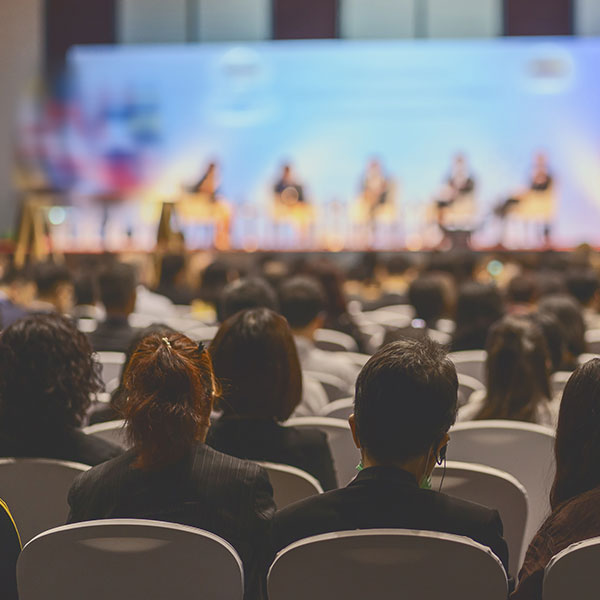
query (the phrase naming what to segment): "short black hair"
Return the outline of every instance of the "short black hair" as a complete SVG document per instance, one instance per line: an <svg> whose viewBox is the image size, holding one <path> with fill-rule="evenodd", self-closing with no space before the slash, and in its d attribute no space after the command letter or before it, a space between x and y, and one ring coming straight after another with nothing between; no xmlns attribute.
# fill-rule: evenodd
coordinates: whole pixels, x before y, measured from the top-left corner
<svg viewBox="0 0 600 600"><path fill-rule="evenodd" d="M600 283L598 275L592 268L586 269L574 269L568 272L566 278L566 286L569 293L580 302L583 306L587 306L593 299L596 293L600 287Z"/></svg>
<svg viewBox="0 0 600 600"><path fill-rule="evenodd" d="M539 290L538 283L532 275L525 274L521 275L517 275L510 280L506 289L507 298L510 302L523 303L527 303L534 302L537 298L539 294Z"/></svg>
<svg viewBox="0 0 600 600"><path fill-rule="evenodd" d="M17 282L34 282L34 274L31 268L27 267L18 268L13 265L9 265L6 269L3 274L0 283L4 285L10 285Z"/></svg>
<svg viewBox="0 0 600 600"><path fill-rule="evenodd" d="M408 297L410 304L414 307L416 316L426 322L429 326L433 326L438 319L442 317L445 307L445 302L444 285L440 276L433 274L427 274L419 277L409 284Z"/></svg>
<svg viewBox="0 0 600 600"><path fill-rule="evenodd" d="M99 275L98 280L101 301L107 311L116 310L122 310L126 309L132 298L135 293L136 287L136 276L134 268L130 265L122 263L115 263L107 266Z"/></svg>
<svg viewBox="0 0 600 600"><path fill-rule="evenodd" d="M217 318L220 323L242 310L261 307L268 308L276 312L280 309L276 293L272 287L266 280L258 277L240 278L228 284L224 289L219 303L217 309Z"/></svg>
<svg viewBox="0 0 600 600"><path fill-rule="evenodd" d="M370 358L361 371L356 382L354 412L358 438L362 447L379 462L403 461L421 455L438 443L454 422L456 417L458 384L456 370L442 346L428 339L418 340L402 340L386 345Z"/></svg>
<svg viewBox="0 0 600 600"><path fill-rule="evenodd" d="M38 291L38 295L43 297L54 293L59 285L66 283L72 283L73 279L71 274L67 267L63 265L56 264L51 262L37 264L34 270L34 278Z"/></svg>
<svg viewBox="0 0 600 600"><path fill-rule="evenodd" d="M160 278L159 285L172 285L175 281L178 275L186 267L186 260L184 255L172 253L173 254L167 254L162 257L160 271Z"/></svg>
<svg viewBox="0 0 600 600"><path fill-rule="evenodd" d="M326 303L324 291L319 281L312 277L306 276L295 276L284 282L281 286L279 292L279 296L281 312L288 322L292 329L301 329L309 325L319 314L325 310Z"/></svg>

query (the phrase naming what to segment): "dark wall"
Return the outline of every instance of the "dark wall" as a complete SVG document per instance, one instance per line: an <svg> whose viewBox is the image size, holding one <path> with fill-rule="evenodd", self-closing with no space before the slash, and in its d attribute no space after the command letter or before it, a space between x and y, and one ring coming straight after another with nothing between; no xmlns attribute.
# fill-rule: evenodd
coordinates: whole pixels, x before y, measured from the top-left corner
<svg viewBox="0 0 600 600"><path fill-rule="evenodd" d="M337 37L337 30L338 12L337 0L273 0L273 39L298 39L331 38Z"/></svg>
<svg viewBox="0 0 600 600"><path fill-rule="evenodd" d="M574 0L505 0L505 21L504 25L505 35L513 36L536 35L573 35L573 26Z"/></svg>

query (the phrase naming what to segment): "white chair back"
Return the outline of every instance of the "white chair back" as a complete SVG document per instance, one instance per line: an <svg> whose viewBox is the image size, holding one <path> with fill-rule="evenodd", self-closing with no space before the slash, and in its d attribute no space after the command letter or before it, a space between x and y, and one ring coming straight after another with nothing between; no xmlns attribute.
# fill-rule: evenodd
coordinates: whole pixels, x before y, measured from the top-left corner
<svg viewBox="0 0 600 600"><path fill-rule="evenodd" d="M468 375L461 373L457 373L458 381L458 399L459 407L467 404L472 394L476 391L485 391L485 387L481 381Z"/></svg>
<svg viewBox="0 0 600 600"><path fill-rule="evenodd" d="M335 354L343 357L350 363L358 370L362 369L362 368L371 357L370 355L356 352L339 352Z"/></svg>
<svg viewBox="0 0 600 600"><path fill-rule="evenodd" d="M523 545L524 536L528 512L528 505L527 494L524 487L511 475L503 471L482 465L451 461L447 461L445 471L443 466L436 467L432 475L432 489L441 491L446 494L498 510L504 526L504 535L509 551L509 573L516 575L520 567L519 559Z"/></svg>
<svg viewBox="0 0 600 600"><path fill-rule="evenodd" d="M559 371L552 374L551 379L551 389L552 397L554 398L558 396L561 396L568 380L572 374L572 372L566 371Z"/></svg>
<svg viewBox="0 0 600 600"><path fill-rule="evenodd" d="M347 485L357 474L356 467L360 460L360 454L353 441L350 427L347 421L343 420L324 417L300 417L289 419L284 425L302 428L307 428L318 429L326 433L331 451L337 476L337 480L340 487Z"/></svg>
<svg viewBox="0 0 600 600"><path fill-rule="evenodd" d="M202 342L209 344L215 336L218 330L218 326L198 325L195 327L189 329L186 333L189 337L197 341Z"/></svg>
<svg viewBox="0 0 600 600"><path fill-rule="evenodd" d="M594 354L600 354L600 329L588 329L585 333L585 340L587 344L588 348L588 352Z"/></svg>
<svg viewBox="0 0 600 600"><path fill-rule="evenodd" d="M315 371L304 371L303 374L308 377L319 382L322 386L327 396L328 402L332 402L341 398L347 397L350 390L348 385L341 379L335 375L330 373L323 373Z"/></svg>
<svg viewBox="0 0 600 600"><path fill-rule="evenodd" d="M579 365L584 364L590 360L597 358L600 358L600 354L584 353L580 355L579 356L577 360Z"/></svg>
<svg viewBox="0 0 600 600"><path fill-rule="evenodd" d="M330 403L322 409L319 416L347 420L353 412L354 397L350 397L346 398L343 398Z"/></svg>
<svg viewBox="0 0 600 600"><path fill-rule="evenodd" d="M75 477L91 467L78 463L48 459L26 458L0 458L0 495L10 508L21 537L22 543L24 544L43 531L66 523L69 511L67 499L69 490Z"/></svg>
<svg viewBox="0 0 600 600"><path fill-rule="evenodd" d="M317 479L308 473L300 469L287 465L265 462L259 462L267 471L273 490L273 495L275 503L278 509L282 509L286 506L295 502L323 492L323 490Z"/></svg>
<svg viewBox="0 0 600 600"><path fill-rule="evenodd" d="M125 354L121 352L97 352L97 358L102 367L102 380L106 386L112 380L120 378L121 370L126 358Z"/></svg>
<svg viewBox="0 0 600 600"><path fill-rule="evenodd" d="M321 350L332 351L342 351L355 352L359 350L355 340L350 336L344 333L335 330L325 329L318 329L315 333L314 340L315 346Z"/></svg>
<svg viewBox="0 0 600 600"><path fill-rule="evenodd" d="M128 449L130 446L124 429L125 421L123 420L113 420L89 426L82 429L84 433L98 437L124 449Z"/></svg>
<svg viewBox="0 0 600 600"><path fill-rule="evenodd" d="M348 600L396 600L400 598L424 600L438 600L442 598L468 600L507 600L507 577L500 561L489 549L465 537L435 532L391 529L375 529L337 532L315 536L293 543L278 554L269 571L267 584L269 600L329 600L333 598Z"/></svg>
<svg viewBox="0 0 600 600"><path fill-rule="evenodd" d="M553 557L546 567L543 582L543 600L564 600L570 598L581 600L597 600L599 595L598 572L598 566L600 562L600 537L596 537L584 541L572 544L568 547Z"/></svg>
<svg viewBox="0 0 600 600"><path fill-rule="evenodd" d="M20 600L46 600L50 598L64 600L162 600L169 598L180 600L243 600L243 574L241 562L236 552L226 541L207 531L172 523L132 519L112 519L78 523L56 528L41 534L27 544L20 555L17 565L17 581Z"/></svg>
<svg viewBox="0 0 600 600"><path fill-rule="evenodd" d="M468 462L489 466L506 472L515 477L525 488L529 501L529 515L525 532L522 556L533 536L549 512L549 494L555 471L554 457L553 453L555 434L552 429L534 424L500 420L489 420L458 423L450 431L450 441L447 454L449 460Z"/></svg>
<svg viewBox="0 0 600 600"><path fill-rule="evenodd" d="M453 352L449 354L449 357L455 365L457 372L475 378L483 384L486 384L485 367L487 353L483 350L471 350L467 351Z"/></svg>

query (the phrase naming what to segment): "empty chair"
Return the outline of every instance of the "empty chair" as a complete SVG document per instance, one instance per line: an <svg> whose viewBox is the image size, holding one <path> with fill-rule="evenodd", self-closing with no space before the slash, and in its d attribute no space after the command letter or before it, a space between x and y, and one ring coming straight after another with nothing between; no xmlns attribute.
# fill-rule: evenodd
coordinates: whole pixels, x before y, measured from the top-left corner
<svg viewBox="0 0 600 600"><path fill-rule="evenodd" d="M105 385L108 385L112 380L120 378L121 370L126 358L125 354L120 352L97 352L97 357L102 367L102 379Z"/></svg>
<svg viewBox="0 0 600 600"><path fill-rule="evenodd" d="M462 406L468 402L472 394L477 391L485 393L485 387L480 380L462 373L457 373L458 381L458 401L459 407Z"/></svg>
<svg viewBox="0 0 600 600"><path fill-rule="evenodd" d="M288 505L313 495L324 492L318 480L311 475L300 469L286 465L267 462L259 462L267 471L273 490L273 497L278 510Z"/></svg>
<svg viewBox="0 0 600 600"><path fill-rule="evenodd" d="M525 489L512 475L500 470L482 465L451 461L447 461L445 466L437 467L432 474L432 489L441 491L451 496L493 508L498 510L503 523L504 536L509 550L509 573L516 575L520 566L519 558L523 543L528 511L527 495Z"/></svg>
<svg viewBox="0 0 600 600"><path fill-rule="evenodd" d="M356 466L360 460L360 454L354 443L349 425L347 421L340 419L321 417L297 417L288 420L283 424L297 428L307 428L318 429L326 433L332 456L339 486L345 486L356 474Z"/></svg>
<svg viewBox="0 0 600 600"><path fill-rule="evenodd" d="M319 416L347 420L353 412L354 399L352 396L347 398L343 398L330 403L322 409Z"/></svg>
<svg viewBox="0 0 600 600"><path fill-rule="evenodd" d="M485 366L487 355L486 351L482 350L469 350L467 351L463 351L450 353L449 356L455 365L457 372L458 373L470 376L485 384Z"/></svg>
<svg viewBox="0 0 600 600"><path fill-rule="evenodd" d="M350 336L344 333L335 330L325 329L318 329L315 333L314 342L316 347L328 351L341 351L356 352L359 350L355 340Z"/></svg>
<svg viewBox="0 0 600 600"><path fill-rule="evenodd" d="M120 447L126 449L129 447L124 427L126 421L122 420L115 420L96 424L84 428L83 430L86 434L96 436Z"/></svg>
<svg viewBox="0 0 600 600"><path fill-rule="evenodd" d="M553 430L536 424L498 420L484 420L456 424L450 431L450 441L447 455L449 460L474 463L489 466L506 472L515 477L525 488L529 501L529 516L524 538L524 551L549 511L549 493L554 476L555 468L553 455L555 434Z"/></svg>
<svg viewBox="0 0 600 600"><path fill-rule="evenodd" d="M5 458L0 460L0 487L3 499L10 508L18 528L23 545L41 532L66 522L69 510L67 500L68 492L76 476L91 467L77 463L50 459Z"/></svg>
<svg viewBox="0 0 600 600"><path fill-rule="evenodd" d="M323 388L327 396L328 402L332 402L348 396L349 388L347 384L341 379L335 375L331 374L311 371L305 371L302 373L311 379L319 382Z"/></svg>
<svg viewBox="0 0 600 600"><path fill-rule="evenodd" d="M570 598L581 600L596 600L599 594L598 573L598 566L600 562L600 538L596 537L580 542L572 544L564 550L557 554L548 564L545 570L543 582L543 600L563 600Z"/></svg>
<svg viewBox="0 0 600 600"><path fill-rule="evenodd" d="M42 533L27 544L20 555L17 566L17 581L20 600L47 600L51 598L63 600L162 600L169 598L180 600L241 600L243 595L243 574L241 561L232 546L218 536L203 530L177 524L147 520L127 519L113 519L79 523L60 527Z"/></svg>
<svg viewBox="0 0 600 600"><path fill-rule="evenodd" d="M551 390L553 397L561 395L568 380L571 376L573 372L567 371L559 371L552 374L551 379Z"/></svg>
<svg viewBox="0 0 600 600"><path fill-rule="evenodd" d="M507 578L501 562L489 549L465 537L436 532L389 529L374 529L330 533L307 538L292 544L280 552L270 568L267 585L269 600L330 600L337 597L346 600L363 600L373 598L380 600L396 600L400 598L424 600L437 600L441 598L468 600L505 600L507 596Z"/></svg>

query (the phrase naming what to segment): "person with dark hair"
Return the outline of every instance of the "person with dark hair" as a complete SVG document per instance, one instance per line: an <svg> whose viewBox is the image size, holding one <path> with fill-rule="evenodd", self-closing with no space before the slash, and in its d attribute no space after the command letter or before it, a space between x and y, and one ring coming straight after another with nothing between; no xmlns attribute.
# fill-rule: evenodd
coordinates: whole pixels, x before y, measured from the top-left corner
<svg viewBox="0 0 600 600"><path fill-rule="evenodd" d="M186 284L186 257L180 253L171 253L163 255L160 261L160 272L158 285L154 291L159 294L167 298L177 305L189 305L193 300L195 296L194 291Z"/></svg>
<svg viewBox="0 0 600 600"><path fill-rule="evenodd" d="M353 385L358 371L348 361L336 354L318 349L314 343L316 331L324 326L325 318L325 310L326 302L323 288L316 279L306 276L297 276L291 278L282 284L279 291L279 297L281 312L288 322L293 333L303 371L308 371L333 374L347 384L349 388Z"/></svg>
<svg viewBox="0 0 600 600"><path fill-rule="evenodd" d="M514 276L509 282L506 291L507 313L515 315L524 315L534 311L539 295L538 283L533 275L525 274Z"/></svg>
<svg viewBox="0 0 600 600"><path fill-rule="evenodd" d="M4 501L0 498L0 590L3 600L18 600L16 576L16 567L18 558L21 551L21 542L19 534L11 514L9 508Z"/></svg>
<svg viewBox="0 0 600 600"><path fill-rule="evenodd" d="M222 293L217 309L217 317L219 322L222 323L230 317L243 310L262 307L270 309L276 312L279 310L279 305L277 295L275 291L267 281L258 277L248 277L239 279L227 284Z"/></svg>
<svg viewBox="0 0 600 600"><path fill-rule="evenodd" d="M69 523L108 518L145 518L184 524L213 532L231 543L241 557L244 567L247 599L260 598L266 564L269 521L275 509L271 486L266 471L258 465L219 453L205 443L213 403L219 392L208 351L182 334L174 333L167 335L153 334L143 339L133 354L124 376L126 399L123 409L127 432L132 448L121 456L77 476L69 493Z"/></svg>
<svg viewBox="0 0 600 600"><path fill-rule="evenodd" d="M200 285L196 297L215 311L215 317L222 293L227 284L237 278L237 274L222 260L218 259L208 265L203 271L201 275Z"/></svg>
<svg viewBox="0 0 600 600"><path fill-rule="evenodd" d="M284 318L269 309L259 308L236 313L222 324L210 347L216 377L223 383L223 393L219 403L223 415L213 424L207 442L221 452L246 459L287 464L302 469L317 478L324 489L332 489L337 485L331 454L325 434L317 430L302 430L280 425L292 415L302 399L302 375L293 336Z"/></svg>
<svg viewBox="0 0 600 600"><path fill-rule="evenodd" d="M443 317L447 307L444 285L442 278L435 274L425 274L412 281L408 290L408 299L415 311L415 317L424 321L427 327L434 329L439 319Z"/></svg>
<svg viewBox="0 0 600 600"><path fill-rule="evenodd" d="M458 420L506 419L530 422L555 427L558 413L558 406L556 402L551 402L551 395L549 375L551 366L547 345L542 331L531 319L524 317L507 316L491 327L486 344L487 357L486 364L486 391L480 399L471 400L459 410Z"/></svg>
<svg viewBox="0 0 600 600"><path fill-rule="evenodd" d="M591 268L576 268L567 272L566 281L566 286L569 294L579 302L583 309L584 320L589 328L596 328L600 326L600 316L598 312L598 308L600 304L600 279L597 272Z"/></svg>
<svg viewBox="0 0 600 600"><path fill-rule="evenodd" d="M528 549L519 576L519 586L510 598L516 600L542 600L542 583L546 566L554 556L572 544L591 538L600 536L600 517L598 511L600 500L600 420L600 359L593 359L576 369L569 379L563 393L558 422L555 445L556 472L550 496L552 511L535 536Z"/></svg>
<svg viewBox="0 0 600 600"><path fill-rule="evenodd" d="M484 284L476 282L467 282L460 287L458 293L455 318L456 326L452 339L452 351L477 350L484 349L490 327L503 316L504 312L502 297L497 287L492 284Z"/></svg>
<svg viewBox="0 0 600 600"><path fill-rule="evenodd" d="M547 313L553 315L557 320L562 331L565 351L562 361L560 370L567 371L573 371L578 365L578 360L579 356L587 351L587 343L585 339L585 331L586 329L582 309L576 300L566 295L554 295L543 298L539 304L539 312L543 314Z"/></svg>
<svg viewBox="0 0 600 600"><path fill-rule="evenodd" d="M89 336L94 350L99 351L106 351L125 352L137 331L128 322L129 315L134 311L136 300L136 280L134 268L124 263L109 264L99 275L98 280L101 301L106 311L106 317Z"/></svg>
<svg viewBox="0 0 600 600"><path fill-rule="evenodd" d="M69 320L56 314L49 313L31 316L16 322L0 334L0 457L36 457L75 461L90 465L96 465L119 454L120 450L102 439L84 434L80 429L93 396L102 388L100 365L95 362L86 336L77 330Z"/></svg>
<svg viewBox="0 0 600 600"><path fill-rule="evenodd" d="M35 297L36 286L30 269L17 269L13 267L9 267L3 274L0 284L0 330L9 326L16 321L24 317L28 314L27 309Z"/></svg>
<svg viewBox="0 0 600 600"><path fill-rule="evenodd" d="M73 278L70 272L66 266L49 262L37 264L34 268L34 278L37 289L37 294L36 299L32 302L28 308L30 313L36 313L57 312L60 314L69 314L74 305L74 291Z"/></svg>
<svg viewBox="0 0 600 600"><path fill-rule="evenodd" d="M563 359L565 352L565 342L562 329L558 321L555 316L549 313L540 313L536 312L526 316L535 324L540 328L545 338L550 360L551 366L550 370L552 374L561 370Z"/></svg>
<svg viewBox="0 0 600 600"><path fill-rule="evenodd" d="M99 297L98 284L96 274L92 271L78 273L75 277L74 282L74 295L75 299L74 303L73 314L74 318L80 319L101 320L104 316L104 311L98 306L99 302Z"/></svg>
<svg viewBox="0 0 600 600"><path fill-rule="evenodd" d="M405 340L392 343L378 351L364 366L357 380L353 414L349 420L354 440L362 455L358 475L347 487L332 491L295 503L276 513L272 527L275 552L299 539L323 533L357 529L390 528L431 530L467 536L491 548L506 567L508 563L508 548L502 536L502 524L497 511L451 497L430 489L430 476L436 463L443 463L449 439L448 430L454 422L456 412L458 383L455 367L440 346L430 341Z"/></svg>

